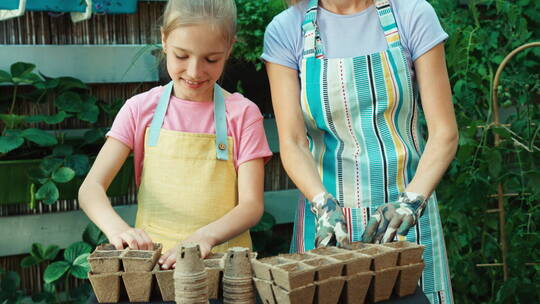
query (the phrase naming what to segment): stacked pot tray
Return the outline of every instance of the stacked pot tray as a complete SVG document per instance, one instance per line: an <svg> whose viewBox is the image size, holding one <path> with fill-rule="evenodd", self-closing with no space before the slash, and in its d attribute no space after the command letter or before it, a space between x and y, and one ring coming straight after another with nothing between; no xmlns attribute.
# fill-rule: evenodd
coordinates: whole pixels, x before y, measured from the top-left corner
<svg viewBox="0 0 540 304"><path fill-rule="evenodd" d="M378 302L389 299L393 294L400 298L414 293L424 266L422 260L423 246L404 241L380 245L359 243L352 243L350 249L343 249L335 247L328 247L318 248L305 253L285 254L252 261L254 276L253 280L263 303L270 304L316 303L321 304Z"/></svg>
<svg viewBox="0 0 540 304"><path fill-rule="evenodd" d="M145 302L149 301L152 289L153 277L154 273L153 270L157 260L161 254L162 249L161 244L154 244L154 250L132 250L128 249L120 250L116 250L112 244L104 244L97 247L95 251L88 258L91 270L88 276L99 303L115 303L119 301L124 286L130 302Z"/></svg>

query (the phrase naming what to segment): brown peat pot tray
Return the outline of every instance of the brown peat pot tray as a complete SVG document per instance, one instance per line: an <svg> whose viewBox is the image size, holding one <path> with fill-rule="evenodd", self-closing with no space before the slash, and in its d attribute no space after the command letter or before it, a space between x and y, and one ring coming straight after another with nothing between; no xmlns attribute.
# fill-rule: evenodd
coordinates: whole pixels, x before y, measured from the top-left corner
<svg viewBox="0 0 540 304"><path fill-rule="evenodd" d="M310 259L318 258L319 256L314 254L308 253L291 253L287 254L279 254L278 256L283 258L292 260L297 261L309 260Z"/></svg>
<svg viewBox="0 0 540 304"><path fill-rule="evenodd" d="M267 304L277 304L272 287L273 283L272 281L263 280L261 279L253 278L254 283L258 293L262 301L262 303Z"/></svg>
<svg viewBox="0 0 540 304"><path fill-rule="evenodd" d="M161 244L156 243L154 246L154 250L132 250L128 249L122 256L122 261L125 272L148 272L152 271L155 265L157 260L161 254L162 247Z"/></svg>
<svg viewBox="0 0 540 304"><path fill-rule="evenodd" d="M397 281L395 285L395 294L401 297L407 296L413 294L418 286L418 283L424 268L424 263L413 264L399 267L399 273Z"/></svg>
<svg viewBox="0 0 540 304"><path fill-rule="evenodd" d="M369 296L372 302L379 302L384 300L388 300L391 296L399 271L399 267L393 267L382 270L374 272L373 280L371 286L370 284Z"/></svg>
<svg viewBox="0 0 540 304"><path fill-rule="evenodd" d="M396 266L398 256L399 252L396 250L385 246L379 245L375 245L364 249L359 249L358 252L371 256L373 259L371 270L377 271L385 269Z"/></svg>
<svg viewBox="0 0 540 304"><path fill-rule="evenodd" d="M106 273L98 274L88 273L88 277L92 286L98 302L101 303L117 303L120 297L121 281L120 283L121 272L115 273Z"/></svg>
<svg viewBox="0 0 540 304"><path fill-rule="evenodd" d="M343 275L348 276L353 275L357 273L369 271L372 261L372 257L358 252L351 251L351 252L344 253L332 255L329 257L339 260L344 263Z"/></svg>
<svg viewBox="0 0 540 304"><path fill-rule="evenodd" d="M203 261L206 269L208 282L208 293L209 299L218 299L220 293L220 289L223 272L223 258L217 259L207 259Z"/></svg>
<svg viewBox="0 0 540 304"><path fill-rule="evenodd" d="M316 286L313 284L307 284L307 285L291 290L286 290L276 285L272 285L272 289L275 295L276 303L281 304L309 304L313 303L314 299Z"/></svg>
<svg viewBox="0 0 540 304"><path fill-rule="evenodd" d="M275 266L290 263L295 261L291 260L278 256L273 257L269 257L258 260L252 259L251 262L253 272L255 277L270 281L274 279L271 274L271 270L273 266Z"/></svg>
<svg viewBox="0 0 540 304"><path fill-rule="evenodd" d="M399 252L397 264L399 266L414 264L420 263L422 260L422 255L424 250L424 246L406 241L399 241L397 242L385 243L384 246L397 250Z"/></svg>
<svg viewBox="0 0 540 304"><path fill-rule="evenodd" d="M315 280L320 281L339 276L341 276L344 267L343 263L338 260L324 257L320 257L318 258L309 260L305 260L302 262L316 269L315 276Z"/></svg>
<svg viewBox="0 0 540 304"><path fill-rule="evenodd" d="M340 298L345 281L343 277L335 277L323 281L319 281L315 282L316 287L315 302L317 304L337 304Z"/></svg>
<svg viewBox="0 0 540 304"><path fill-rule="evenodd" d="M365 303L368 290L373 277L373 272L369 271L367 272L357 273L353 275L345 277L345 284L341 296L341 302L351 304L361 304Z"/></svg>
<svg viewBox="0 0 540 304"><path fill-rule="evenodd" d="M128 296L130 302L148 302L150 298L152 287L153 280L152 279L153 275L152 272L122 272L122 277Z"/></svg>
<svg viewBox="0 0 540 304"><path fill-rule="evenodd" d="M103 251L99 251L95 250L88 258L88 261L90 265L91 272L95 274L106 273L115 273L121 271L121 258L124 251L117 250Z"/></svg>
<svg viewBox="0 0 540 304"><path fill-rule="evenodd" d="M174 284L174 279L173 277L174 273L174 269L168 270L161 270L159 265L157 263L154 268L153 273L156 279L160 292L163 301L175 301Z"/></svg>
<svg viewBox="0 0 540 304"><path fill-rule="evenodd" d="M296 262L294 263L285 264L272 267L271 271L275 284L276 284L286 290L292 290L304 286L313 282L315 275L315 268L300 262Z"/></svg>

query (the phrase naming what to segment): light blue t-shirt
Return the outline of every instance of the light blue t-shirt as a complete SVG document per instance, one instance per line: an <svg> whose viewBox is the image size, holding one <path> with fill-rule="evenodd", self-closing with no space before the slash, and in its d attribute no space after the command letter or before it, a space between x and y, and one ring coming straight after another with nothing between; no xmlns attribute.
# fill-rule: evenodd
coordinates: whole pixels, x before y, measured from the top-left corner
<svg viewBox="0 0 540 304"><path fill-rule="evenodd" d="M326 58L342 58L366 55L386 50L388 45L381 27L375 6L373 5L358 13L349 15L339 15L319 7L317 20L323 43ZM412 62L435 46L448 38L448 36L441 26L433 7L424 0L390 0L400 35L401 42L404 47L409 66L412 72ZM303 40L302 25L309 0L305 0L289 8L277 15L267 27L264 38L264 45L262 59L298 70L301 64L303 48Z"/></svg>

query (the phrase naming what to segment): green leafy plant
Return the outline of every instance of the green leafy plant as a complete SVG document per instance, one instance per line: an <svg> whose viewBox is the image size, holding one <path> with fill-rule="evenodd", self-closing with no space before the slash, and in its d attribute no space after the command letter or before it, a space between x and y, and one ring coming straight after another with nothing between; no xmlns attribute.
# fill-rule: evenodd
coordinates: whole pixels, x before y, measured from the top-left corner
<svg viewBox="0 0 540 304"><path fill-rule="evenodd" d="M232 56L239 60L254 64L259 71L262 67L262 63L259 58L262 53L264 33L267 24L271 21L274 16L286 7L284 1L280 0L261 0L257 1L247 0L236 0L238 11L238 33L237 31L238 40L235 46Z"/></svg>
<svg viewBox="0 0 540 304"><path fill-rule="evenodd" d="M44 281L49 284L53 283L64 277L66 278L70 275L82 279L86 279L89 269L88 258L93 248L88 244L84 242L76 242L68 247L63 254L63 260L51 263L46 269L44 273Z"/></svg>
<svg viewBox="0 0 540 304"><path fill-rule="evenodd" d="M530 49L517 55L505 69L498 90L502 126L492 125L494 110L491 105L491 88L496 69L506 55L520 45L540 39L537 29L540 25L540 5L539 1L474 0L468 1L430 0L449 36L446 47L447 62L460 134L458 152L446 175L437 188L456 303L540 303L540 267L526 264L537 262L540 258L538 251L529 249L540 247L540 234L537 229L540 218L540 135L540 78L538 74L540 49ZM508 246L509 279L504 281L502 267L477 267L478 264L502 263L500 231L498 213L485 211L497 209L496 195L498 182L502 184L504 192L508 194L505 198L505 224ZM500 145L496 147L494 140L495 133L501 137Z"/></svg>
<svg viewBox="0 0 540 304"><path fill-rule="evenodd" d="M84 232L82 237L84 242L85 242L89 244L94 248L101 244L105 243L109 242L108 241L107 237L103 233L94 223L90 222L86 228Z"/></svg>
<svg viewBox="0 0 540 304"><path fill-rule="evenodd" d="M24 292L20 288L20 278L18 273L11 271L7 272L0 268L0 303L5 304L17 304L22 303L25 298Z"/></svg>
<svg viewBox="0 0 540 304"><path fill-rule="evenodd" d="M88 172L90 165L89 157L87 151L89 146L97 143L103 138L104 130L100 128L91 128L85 131L81 139L76 140L70 139L66 132L57 130L66 119L75 119L90 125L96 123L100 112L96 99L88 94L88 87L80 80L70 77L51 78L44 75L35 73L35 65L29 63L17 62L11 66L10 72L0 70L0 83L9 85L13 89L7 103L0 104L2 111L0 115L0 127L2 131L0 137L0 160L44 158L38 167L27 172L32 183L30 205L34 207L36 200L40 200L47 204L52 204L59 199L60 193L57 185L70 182L75 177L82 177ZM18 106L24 104L36 107L51 100L54 107L53 115L25 115L16 113ZM116 109L105 107L105 111L112 112Z"/></svg>
<svg viewBox="0 0 540 304"><path fill-rule="evenodd" d="M30 255L26 257L21 260L21 267L28 267L40 264L46 261L51 261L55 259L60 249L57 245L51 245L45 248L42 244L37 243L33 243L31 248Z"/></svg>

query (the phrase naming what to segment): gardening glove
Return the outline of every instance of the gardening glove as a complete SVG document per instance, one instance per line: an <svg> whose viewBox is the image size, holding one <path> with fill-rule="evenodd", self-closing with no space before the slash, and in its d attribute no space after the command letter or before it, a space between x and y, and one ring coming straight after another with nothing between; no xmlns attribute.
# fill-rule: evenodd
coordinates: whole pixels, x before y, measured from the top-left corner
<svg viewBox="0 0 540 304"><path fill-rule="evenodd" d="M349 236L347 230L347 225L344 216L343 211L338 202L331 194L325 192L319 194L314 197L311 203L311 211L316 215L316 234L315 243L316 247L337 246L347 248L349 247Z"/></svg>
<svg viewBox="0 0 540 304"><path fill-rule="evenodd" d="M422 195L411 192L405 192L400 194L397 201L384 204L378 208L375 213L370 218L362 237L362 242L369 243L384 243L393 241L396 233L401 236L406 236L410 228L414 226L422 214L427 202L427 201Z"/></svg>

